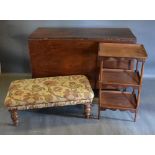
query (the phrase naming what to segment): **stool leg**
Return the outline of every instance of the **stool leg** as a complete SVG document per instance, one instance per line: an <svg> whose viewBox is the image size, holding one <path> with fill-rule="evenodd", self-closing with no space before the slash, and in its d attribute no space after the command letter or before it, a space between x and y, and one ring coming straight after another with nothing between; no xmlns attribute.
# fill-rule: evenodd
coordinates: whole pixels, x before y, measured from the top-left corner
<svg viewBox="0 0 155 155"><path fill-rule="evenodd" d="M18 126L19 121L18 116L17 110L9 110L9 112L10 112L13 123L15 126Z"/></svg>
<svg viewBox="0 0 155 155"><path fill-rule="evenodd" d="M91 112L91 105L92 104L88 103L84 105L85 116L88 120L90 118Z"/></svg>

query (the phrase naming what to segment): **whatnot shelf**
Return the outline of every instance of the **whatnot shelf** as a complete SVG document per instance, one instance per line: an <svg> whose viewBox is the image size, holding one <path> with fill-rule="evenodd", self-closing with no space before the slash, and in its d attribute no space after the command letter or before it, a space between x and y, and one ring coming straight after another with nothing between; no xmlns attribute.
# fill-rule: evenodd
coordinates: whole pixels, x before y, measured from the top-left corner
<svg viewBox="0 0 155 155"><path fill-rule="evenodd" d="M102 81L102 85L103 87L105 86L109 86L118 87L116 88L121 87L125 88L129 87L133 87L136 88L140 86L140 77L139 72L138 72L131 70L111 69L103 69L102 72L103 76L101 80L99 81Z"/></svg>
<svg viewBox="0 0 155 155"><path fill-rule="evenodd" d="M136 102L137 104L136 94L131 93L127 92L113 91L102 91L101 94L101 100L100 107L102 110L107 109L112 109L116 110L114 109L123 110L130 110L135 111L136 109L136 104L137 106Z"/></svg>

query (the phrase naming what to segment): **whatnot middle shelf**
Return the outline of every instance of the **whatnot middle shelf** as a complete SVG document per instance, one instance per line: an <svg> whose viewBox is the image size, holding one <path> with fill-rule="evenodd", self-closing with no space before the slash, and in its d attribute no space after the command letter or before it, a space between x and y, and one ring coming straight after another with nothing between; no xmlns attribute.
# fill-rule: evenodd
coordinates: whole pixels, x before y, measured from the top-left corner
<svg viewBox="0 0 155 155"><path fill-rule="evenodd" d="M102 72L102 79L99 80L99 82L102 86L103 87L109 86L114 87L124 88L131 87L138 88L140 85L140 77L139 72L138 72L131 70L114 69L103 69Z"/></svg>

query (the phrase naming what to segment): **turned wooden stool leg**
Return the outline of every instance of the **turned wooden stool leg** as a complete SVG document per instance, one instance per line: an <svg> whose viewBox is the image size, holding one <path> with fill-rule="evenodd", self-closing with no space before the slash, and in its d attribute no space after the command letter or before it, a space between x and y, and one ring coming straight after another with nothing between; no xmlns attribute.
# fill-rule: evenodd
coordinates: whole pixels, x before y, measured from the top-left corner
<svg viewBox="0 0 155 155"><path fill-rule="evenodd" d="M17 110L9 110L9 112L10 112L13 123L15 126L18 126L18 122L19 123Z"/></svg>
<svg viewBox="0 0 155 155"><path fill-rule="evenodd" d="M88 120L90 118L91 112L91 104L89 103L84 105L85 116Z"/></svg>

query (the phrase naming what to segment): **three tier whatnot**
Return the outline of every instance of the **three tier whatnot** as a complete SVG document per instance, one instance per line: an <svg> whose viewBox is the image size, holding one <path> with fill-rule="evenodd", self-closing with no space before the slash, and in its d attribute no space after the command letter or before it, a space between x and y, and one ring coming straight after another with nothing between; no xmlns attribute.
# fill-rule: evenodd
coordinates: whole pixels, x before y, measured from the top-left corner
<svg viewBox="0 0 155 155"><path fill-rule="evenodd" d="M99 101L98 114L98 118L100 118L100 111L103 110L109 109L114 110L128 110L135 113L134 121L136 121L136 116L138 109L140 101L140 96L141 92L143 75L144 69L144 64L147 57L146 49L142 46L144 45L136 44L128 44L108 43L100 43L99 47L99 51L98 53L100 65L99 80ZM133 66L128 69L118 68L120 69L106 68L103 66L103 62L106 58L107 60L114 59L118 59L121 61L119 62L126 60L131 60L134 62Z"/></svg>

